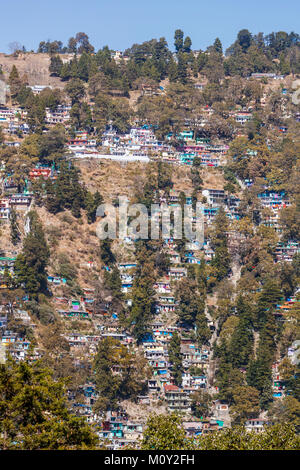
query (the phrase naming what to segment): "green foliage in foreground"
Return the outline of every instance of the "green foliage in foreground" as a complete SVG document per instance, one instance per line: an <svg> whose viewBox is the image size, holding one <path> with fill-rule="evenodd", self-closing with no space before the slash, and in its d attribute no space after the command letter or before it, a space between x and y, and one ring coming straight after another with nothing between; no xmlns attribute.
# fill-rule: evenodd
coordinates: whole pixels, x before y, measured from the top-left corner
<svg viewBox="0 0 300 470"><path fill-rule="evenodd" d="M38 362L32 365L25 362L18 364L10 360L5 364L0 364L0 450L7 450L15 449L24 450L35 450L39 449L58 450L67 450L90 449L95 448L98 440L91 428L83 419L70 414L66 406L65 383L61 381L54 381L50 370L45 368Z"/></svg>
<svg viewBox="0 0 300 470"><path fill-rule="evenodd" d="M185 437L185 433L181 421L180 417L175 414L169 415L152 415L148 420L141 446L141 450L185 450L189 449L198 450L299 450L300 446L300 436L296 434L294 426L285 424L278 424L266 427L264 431L259 434L247 431L244 427L240 426L211 433L195 439Z"/></svg>
<svg viewBox="0 0 300 470"><path fill-rule="evenodd" d="M194 449L192 440L185 438L185 432L181 424L181 419L175 413L170 415L151 415L147 422L147 426L144 432L141 447L142 450L171 450Z"/></svg>
<svg viewBox="0 0 300 470"><path fill-rule="evenodd" d="M82 419L71 414L67 408L66 395L66 385L64 380L55 381L50 370L44 367L40 361L31 365L26 362L16 363L9 359L5 364L0 364L0 450L7 450L15 449L22 450L35 450L39 449L58 450L83 450L99 448L98 438L90 426ZM268 427L261 433L247 432L244 427L240 426L211 433L194 439L186 437L180 416L173 414L168 415L151 415L148 420L140 448L146 450L300 450L300 435L296 434L294 426L290 424L277 424Z"/></svg>
<svg viewBox="0 0 300 470"><path fill-rule="evenodd" d="M258 434L252 431L246 431L245 427L239 426L209 434L201 437L197 443L197 448L201 450L300 450L300 436L295 433L295 428L287 424L277 424L273 426L266 426L263 432Z"/></svg>

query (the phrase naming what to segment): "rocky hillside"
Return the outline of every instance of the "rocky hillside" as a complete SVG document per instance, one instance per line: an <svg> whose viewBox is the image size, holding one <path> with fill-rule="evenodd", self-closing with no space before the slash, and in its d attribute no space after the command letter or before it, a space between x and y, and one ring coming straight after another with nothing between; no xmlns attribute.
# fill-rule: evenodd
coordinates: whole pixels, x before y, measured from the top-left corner
<svg viewBox="0 0 300 470"><path fill-rule="evenodd" d="M0 64L4 73L4 78L7 79L12 68L15 65L21 76L26 75L29 83L29 85L49 85L55 87L62 88L65 86L58 77L51 77L49 73L50 57L48 54L29 53L16 55L7 55L3 53L0 53ZM64 54L61 59L65 61L70 60L71 56Z"/></svg>

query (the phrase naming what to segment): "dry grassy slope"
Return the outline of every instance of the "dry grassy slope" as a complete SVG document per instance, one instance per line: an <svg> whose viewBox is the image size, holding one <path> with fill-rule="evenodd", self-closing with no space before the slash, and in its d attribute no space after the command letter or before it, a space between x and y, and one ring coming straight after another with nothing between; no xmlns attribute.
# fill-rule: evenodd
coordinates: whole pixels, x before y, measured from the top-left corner
<svg viewBox="0 0 300 470"><path fill-rule="evenodd" d="M151 405L139 404L134 403L129 400L125 400L121 402L121 406L125 409L131 419L135 420L139 422L146 423L149 415L154 412L157 414L167 414L168 412L167 407L163 404L155 404L155 408L151 402Z"/></svg>
<svg viewBox="0 0 300 470"><path fill-rule="evenodd" d="M265 94L266 92L280 90L282 85L282 87L284 87L291 88L292 84L295 79L295 77L292 74L285 76L283 80L271 79L268 80L268 83L263 86Z"/></svg>
<svg viewBox="0 0 300 470"><path fill-rule="evenodd" d="M142 94L141 90L131 90L129 93L129 104L136 113L138 106L138 100L142 95ZM166 78L159 83L159 86L164 88L165 89L169 84L169 80L170 79Z"/></svg>
<svg viewBox="0 0 300 470"><path fill-rule="evenodd" d="M49 213L45 208L41 208L35 207L43 223L44 228L51 251L51 264L48 270L52 274L56 263L58 253L66 253L78 271L78 281L80 285L87 288L90 284L92 274L97 276L101 268L99 253L99 240L96 235L96 223L89 225L86 221L84 216L80 222L72 216L68 211L54 215ZM94 265L93 269L89 269L86 264L89 261L93 261Z"/></svg>
<svg viewBox="0 0 300 470"><path fill-rule="evenodd" d="M0 230L0 250L5 252L8 256L12 255L14 252L18 251L18 248L13 246L11 242L10 229L10 224L7 222L1 221Z"/></svg>
<svg viewBox="0 0 300 470"><path fill-rule="evenodd" d="M80 169L82 174L82 179L88 189L94 192L98 190L102 195L106 201L110 201L118 195L125 195L131 198L138 187L142 185L144 179L149 173L149 164L139 163L134 162L126 164L111 161L101 162L94 160L87 160L83 161L77 161L76 164ZM190 175L190 167L184 166L172 166L172 179L174 183L174 190L185 191L192 191L192 186ZM203 188L210 188L223 189L224 181L222 174L219 170L212 168L202 168L201 174L204 181Z"/></svg>
<svg viewBox="0 0 300 470"><path fill-rule="evenodd" d="M67 254L78 271L78 283L83 287L90 287L92 279L100 278L102 272L99 254L99 246L100 242L96 234L97 222L89 225L84 214L80 220L75 219L68 211L54 215L49 213L44 207L38 207L33 204L31 208L37 211L42 222L51 251L51 258L50 265L48 270L49 274L54 274L59 252ZM118 195L126 195L131 199L138 185L142 186L144 180L148 175L152 165L137 163L121 164L116 162L87 161L77 162L82 174L82 178L88 189L94 192L98 189L106 201L110 201ZM172 166L172 178L174 182L174 190L191 192L192 188L190 177L190 168L181 166ZM22 249L22 242L17 247L13 246L10 239L10 223L2 223L0 227L0 248L10 256ZM203 169L204 188L222 188L224 183L222 176L216 169ZM133 260L132 246L115 242L113 248L119 261ZM19 212L18 221L23 239L24 233L24 216ZM87 263L93 261L93 267L89 269Z"/></svg>
<svg viewBox="0 0 300 470"><path fill-rule="evenodd" d="M132 109L136 112L138 108L138 99L140 98L141 94L140 90L133 90L129 92L129 104Z"/></svg>
<svg viewBox="0 0 300 470"><path fill-rule="evenodd" d="M97 222L89 226L84 215L79 222L68 212L52 215L44 208L35 207L43 223L46 235L51 248L51 265L48 272L52 273L58 253L64 252L68 255L78 270L78 282L84 287L88 287L92 277L101 275L101 263L99 257L99 240L96 235ZM106 201L110 201L119 194L126 195L131 199L137 186L142 183L149 172L149 165L140 163L132 163L125 165L115 162L79 161L78 165L82 174L82 178L88 189L93 192L98 189ZM173 172L174 190L191 191L192 187L189 176L190 167L172 167ZM203 169L204 188L223 188L224 181L220 173L214 169ZM119 261L132 259L131 247L116 243L113 247ZM87 261L94 261L93 269L88 269L86 265Z"/></svg>
<svg viewBox="0 0 300 470"><path fill-rule="evenodd" d="M48 54L41 54L33 53L21 54L17 57L0 53L0 64L4 73L4 78L7 80L13 66L14 64L17 68L20 76L26 75L28 79L29 85L50 85L54 87L63 88L65 84L57 77L50 77L49 73L50 57ZM68 57L63 56L65 61Z"/></svg>
<svg viewBox="0 0 300 470"><path fill-rule="evenodd" d="M105 201L110 201L115 198L118 194L127 196L130 198L133 194L137 184L145 178L147 171L147 164L135 163L122 164L118 162L102 162L95 160L83 160L81 161L76 161L76 165L80 168L83 182L90 191L94 192L98 190L103 196Z"/></svg>
<svg viewBox="0 0 300 470"><path fill-rule="evenodd" d="M99 240L96 235L96 223L89 225L83 215L81 222L72 216L68 211L54 215L49 213L45 208L32 205L32 209L36 210L42 222L48 243L51 250L51 256L50 265L48 269L49 274L54 274L54 270L58 254L63 253L67 254L78 270L78 283L84 287L89 287L93 273L96 277L101 269L101 264L99 256ZM0 249L4 251L7 256L14 256L22 250L22 242L16 246L12 246L10 234L10 225L7 221L0 224ZM21 213L18 213L18 224L20 228L23 240L24 236L24 225L25 219ZM94 265L92 269L87 268L88 261L93 261Z"/></svg>

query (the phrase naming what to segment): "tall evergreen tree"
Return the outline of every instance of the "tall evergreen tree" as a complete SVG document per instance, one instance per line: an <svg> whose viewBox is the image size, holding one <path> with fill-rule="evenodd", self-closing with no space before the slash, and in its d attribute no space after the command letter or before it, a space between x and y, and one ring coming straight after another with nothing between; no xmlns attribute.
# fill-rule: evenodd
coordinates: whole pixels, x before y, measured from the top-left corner
<svg viewBox="0 0 300 470"><path fill-rule="evenodd" d="M183 53L181 52L179 52L178 56L177 73L178 81L183 84L186 84L188 79L187 66L186 60Z"/></svg>
<svg viewBox="0 0 300 470"><path fill-rule="evenodd" d="M246 367L252 354L253 348L253 337L252 314L250 305L246 303L244 299L240 296L237 301L236 313L239 318L239 322L237 326L234 331L230 344L230 352L231 362L234 367Z"/></svg>
<svg viewBox="0 0 300 470"><path fill-rule="evenodd" d="M28 214L29 220L30 231L24 240L22 252L17 256L14 268L17 284L22 287L23 286L28 293L32 295L37 295L38 293L47 291L47 274L46 269L49 261L50 253L45 237L41 221L40 221L36 212L32 211Z"/></svg>
<svg viewBox="0 0 300 470"><path fill-rule="evenodd" d="M43 367L40 362L36 362L31 365L23 361L18 364L10 360L0 366L0 450L66 450L93 449L97 446L98 438L91 428L84 420L73 415L68 411L66 389L64 381L54 381L52 371Z"/></svg>
<svg viewBox="0 0 300 470"><path fill-rule="evenodd" d="M184 34L182 30L178 29L175 31L174 38L174 43L176 51L177 52L181 51L183 47L183 40Z"/></svg>
<svg viewBox="0 0 300 470"><path fill-rule="evenodd" d="M222 44L219 38L217 37L213 45L214 50L219 53L222 54L223 52Z"/></svg>
<svg viewBox="0 0 300 470"><path fill-rule="evenodd" d="M178 333L176 332L175 332L170 340L168 349L169 361L171 364L172 375L174 379L175 385L180 386L181 386L182 380L183 365L182 364L182 356L180 348L181 343L181 339Z"/></svg>
<svg viewBox="0 0 300 470"><path fill-rule="evenodd" d="M214 224L212 238L212 246L214 250L214 254L213 258L211 262L211 266L216 269L216 277L218 281L222 280L229 274L230 270L230 255L228 249L227 235L226 231L228 230L228 220L225 212L222 206L218 211Z"/></svg>
<svg viewBox="0 0 300 470"><path fill-rule="evenodd" d="M10 220L11 236L11 240L13 244L13 245L17 245L20 241L20 231L17 220L17 214L15 210L13 209L11 209L10 214Z"/></svg>

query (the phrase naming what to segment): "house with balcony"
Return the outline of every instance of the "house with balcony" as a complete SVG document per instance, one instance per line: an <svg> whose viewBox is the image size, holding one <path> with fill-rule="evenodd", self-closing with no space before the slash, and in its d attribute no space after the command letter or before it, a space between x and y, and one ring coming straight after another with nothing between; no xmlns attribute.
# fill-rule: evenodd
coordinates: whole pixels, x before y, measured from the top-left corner
<svg viewBox="0 0 300 470"><path fill-rule="evenodd" d="M32 201L33 195L31 194L13 194L9 196L9 203L11 207L18 211L23 211L29 209L30 206Z"/></svg>
<svg viewBox="0 0 300 470"><path fill-rule="evenodd" d="M48 167L36 167L31 170L29 174L29 178L32 180L39 178L43 177L41 178L47 179L51 177L53 172L52 168Z"/></svg>
<svg viewBox="0 0 300 470"><path fill-rule="evenodd" d="M168 275L171 279L175 280L179 280L187 276L187 272L186 268L175 267L171 267L168 271Z"/></svg>
<svg viewBox="0 0 300 470"><path fill-rule="evenodd" d="M171 286L170 282L168 278L163 278L165 279L161 279L155 283L153 287L156 292L160 294L161 293L167 293L165 294L171 293Z"/></svg>
<svg viewBox="0 0 300 470"><path fill-rule="evenodd" d="M196 375L192 375L189 373L184 373L182 376L182 384L183 388L185 388L189 387L197 390L200 389L206 388L207 382L207 378L205 375L201 375L197 376Z"/></svg>
<svg viewBox="0 0 300 470"><path fill-rule="evenodd" d="M125 263L120 263L118 267L121 272L123 271L127 271L133 269L135 269L137 265L135 262L123 262Z"/></svg>
<svg viewBox="0 0 300 470"><path fill-rule="evenodd" d="M280 207L285 207L289 204L285 194L285 191L275 191L266 189L266 190L258 194L258 197L261 203L264 207L267 207L275 209Z"/></svg>
<svg viewBox="0 0 300 470"><path fill-rule="evenodd" d="M247 112L239 112L235 114L235 121L238 123L243 125L249 122L253 119L252 114L253 113Z"/></svg>
<svg viewBox="0 0 300 470"><path fill-rule="evenodd" d="M183 421L183 423L182 424L185 431L186 437L197 437L202 435L203 423L200 421Z"/></svg>
<svg viewBox="0 0 300 470"><path fill-rule="evenodd" d="M0 200L0 219L3 220L9 220L10 214L10 208L9 199L7 198L3 198L1 199Z"/></svg>
<svg viewBox="0 0 300 470"><path fill-rule="evenodd" d="M2 329L6 329L7 325L7 323L8 317L7 319L7 314L3 315L3 313L2 312L0 315L0 328Z"/></svg>
<svg viewBox="0 0 300 470"><path fill-rule="evenodd" d="M67 280L58 276L53 276L49 275L47 278L47 281L52 284L57 286L66 284Z"/></svg>
<svg viewBox="0 0 300 470"><path fill-rule="evenodd" d="M222 205L225 201L225 191L221 189L206 189L202 191L202 195L207 198L207 203L211 205L212 206L218 206Z"/></svg>
<svg viewBox="0 0 300 470"><path fill-rule="evenodd" d="M260 433L263 432L265 426L274 424L269 420L260 418L255 418L253 419L248 419L245 424L245 428L247 431L251 431L256 433Z"/></svg>
<svg viewBox="0 0 300 470"><path fill-rule="evenodd" d="M275 252L275 254L277 261L291 262L296 254L300 252L299 242L289 241L285 243L283 242L279 242L276 247Z"/></svg>
<svg viewBox="0 0 300 470"><path fill-rule="evenodd" d="M167 402L169 411L172 412L176 412L189 413L191 410L191 401L187 393L182 389L174 385L170 384L165 384L164 387L165 398Z"/></svg>
<svg viewBox="0 0 300 470"><path fill-rule="evenodd" d="M60 315L65 318L72 318L85 319L89 319L90 317L89 313L87 311L79 310L58 310L59 315Z"/></svg>

